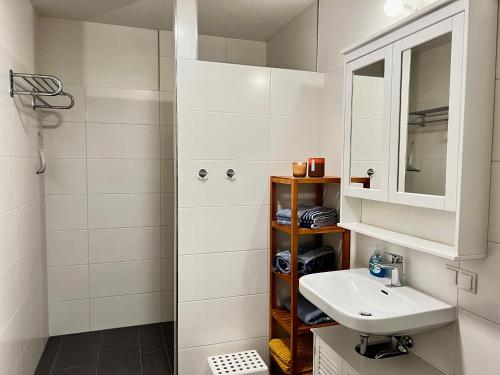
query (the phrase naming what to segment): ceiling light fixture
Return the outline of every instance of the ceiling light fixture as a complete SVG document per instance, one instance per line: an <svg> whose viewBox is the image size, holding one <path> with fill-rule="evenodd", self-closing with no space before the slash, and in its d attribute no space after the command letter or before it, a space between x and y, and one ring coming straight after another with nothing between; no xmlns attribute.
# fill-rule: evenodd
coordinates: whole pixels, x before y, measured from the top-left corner
<svg viewBox="0 0 500 375"><path fill-rule="evenodd" d="M403 13L404 9L405 11L405 6L403 0L385 0L384 10L387 15L391 17L396 17Z"/></svg>

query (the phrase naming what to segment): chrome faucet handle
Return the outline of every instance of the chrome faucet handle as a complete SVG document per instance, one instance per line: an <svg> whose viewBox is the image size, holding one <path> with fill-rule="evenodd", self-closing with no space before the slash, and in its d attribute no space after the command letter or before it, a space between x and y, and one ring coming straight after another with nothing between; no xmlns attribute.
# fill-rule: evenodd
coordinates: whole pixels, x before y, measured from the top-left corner
<svg viewBox="0 0 500 375"><path fill-rule="evenodd" d="M391 260L391 263L395 264L399 263L403 263L404 258L403 257L403 256L389 252L385 252L385 254L390 256Z"/></svg>

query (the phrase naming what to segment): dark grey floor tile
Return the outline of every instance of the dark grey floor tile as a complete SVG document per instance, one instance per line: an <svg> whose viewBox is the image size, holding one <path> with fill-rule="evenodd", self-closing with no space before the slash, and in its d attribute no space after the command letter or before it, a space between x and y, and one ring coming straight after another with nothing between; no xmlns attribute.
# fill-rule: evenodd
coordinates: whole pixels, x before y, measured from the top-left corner
<svg viewBox="0 0 500 375"><path fill-rule="evenodd" d="M100 349L102 350L122 348L126 347L135 346L139 345L138 338L138 327L125 327L121 328L105 330L101 332Z"/></svg>
<svg viewBox="0 0 500 375"><path fill-rule="evenodd" d="M141 357L143 375L161 375L159 374L168 375L172 373L170 369L166 352L162 352L157 352L145 354L142 354Z"/></svg>
<svg viewBox="0 0 500 375"><path fill-rule="evenodd" d="M150 324L150 325L139 326L140 350L142 354L161 351L166 351L165 345L163 340L162 329L160 324Z"/></svg>
<svg viewBox="0 0 500 375"><path fill-rule="evenodd" d="M62 341L60 349L56 359L55 369L62 369L79 366L96 364L99 350L99 342L100 332L88 332L84 333L62 336Z"/></svg>
<svg viewBox="0 0 500 375"><path fill-rule="evenodd" d="M57 336L53 337L50 337L48 341L44 351L41 357L34 375L50 375L52 369L58 352L60 347L61 341L62 340L61 336Z"/></svg>
<svg viewBox="0 0 500 375"><path fill-rule="evenodd" d="M60 370L55 371L51 374L56 375L96 375L97 368L96 365L88 365L84 366L74 367L71 368Z"/></svg>
<svg viewBox="0 0 500 375"><path fill-rule="evenodd" d="M173 374L174 364L174 348L172 345L171 347L167 347L167 353L169 360L170 367Z"/></svg>
<svg viewBox="0 0 500 375"><path fill-rule="evenodd" d="M141 370L139 348L137 347L129 347L127 348L105 350L100 352L97 373L99 375L141 375Z"/></svg>
<svg viewBox="0 0 500 375"><path fill-rule="evenodd" d="M173 322L163 322L162 325L162 330L164 337L165 344L167 348L169 347L173 347L174 345L174 329Z"/></svg>

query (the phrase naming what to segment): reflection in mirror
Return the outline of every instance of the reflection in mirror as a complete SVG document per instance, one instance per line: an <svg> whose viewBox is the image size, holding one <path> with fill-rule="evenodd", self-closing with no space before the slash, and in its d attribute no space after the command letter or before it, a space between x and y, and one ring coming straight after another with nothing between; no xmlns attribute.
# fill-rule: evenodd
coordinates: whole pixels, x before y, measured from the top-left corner
<svg viewBox="0 0 500 375"><path fill-rule="evenodd" d="M381 60L368 66L359 69L353 72L352 92L351 131L351 186L369 189L381 189L381 182L382 170L386 167L383 162L384 147L383 140L383 123L385 92L384 81L385 61Z"/></svg>
<svg viewBox="0 0 500 375"><path fill-rule="evenodd" d="M450 85L451 49L451 32L420 45L404 51L402 55L401 105L399 171L398 191L402 192L442 196L446 194L446 166Z"/></svg>

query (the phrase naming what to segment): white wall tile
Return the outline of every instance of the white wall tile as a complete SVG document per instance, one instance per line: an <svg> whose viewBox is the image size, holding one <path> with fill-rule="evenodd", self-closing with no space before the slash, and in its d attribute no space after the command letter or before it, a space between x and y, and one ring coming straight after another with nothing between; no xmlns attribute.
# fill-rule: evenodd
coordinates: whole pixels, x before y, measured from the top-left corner
<svg viewBox="0 0 500 375"><path fill-rule="evenodd" d="M88 265L80 265L76 266L48 267L48 294L50 302L58 301L82 299L89 298L89 269Z"/></svg>
<svg viewBox="0 0 500 375"><path fill-rule="evenodd" d="M11 370L15 367L21 356L21 341L19 335L20 328L19 317L17 314L10 322L3 332L0 333L0 346L2 349L0 352L0 359L4 373L9 374Z"/></svg>
<svg viewBox="0 0 500 375"><path fill-rule="evenodd" d="M179 159L208 159L269 160L270 152L270 133L269 116L261 115L189 111L178 111L178 149Z"/></svg>
<svg viewBox="0 0 500 375"><path fill-rule="evenodd" d="M156 226L160 226L160 194L93 194L88 197L89 228L94 229L99 229L129 227Z"/></svg>
<svg viewBox="0 0 500 375"><path fill-rule="evenodd" d="M175 202L174 193L161 193L161 220L160 224L163 226L173 226L175 219L175 207L174 209Z"/></svg>
<svg viewBox="0 0 500 375"><path fill-rule="evenodd" d="M218 299L199 302L180 303L178 307L178 331L183 333L178 338L178 345L179 349L216 343L226 342L266 336L267 330L267 295L249 296Z"/></svg>
<svg viewBox="0 0 500 375"><path fill-rule="evenodd" d="M490 199L489 222L488 239L493 242L500 243L500 163L494 162L491 169L491 184Z"/></svg>
<svg viewBox="0 0 500 375"><path fill-rule="evenodd" d="M500 344L500 327L472 314L459 309L458 318L458 338L456 374L460 375L493 374L497 372L500 365L500 358L496 353L496 349Z"/></svg>
<svg viewBox="0 0 500 375"><path fill-rule="evenodd" d="M460 267L464 269L478 274L477 289L477 294L472 294L459 289L458 294L458 305L465 310L487 319L492 322L500 325L500 300L494 297L497 293L498 287L500 280L500 273L497 271L500 264L500 244L489 242L487 251L488 256L485 260L465 261L460 261Z"/></svg>
<svg viewBox="0 0 500 375"><path fill-rule="evenodd" d="M15 159L10 157L8 158L0 158L0 213L3 213L15 207L16 201L15 197L20 194L16 192L14 186L16 181L14 181L14 163L24 165L23 160L28 160L29 163L30 159ZM27 188L29 191L30 186L23 186L16 184L23 191Z"/></svg>
<svg viewBox="0 0 500 375"><path fill-rule="evenodd" d="M87 161L88 169L88 188L90 194L103 193L149 193L160 192L160 160L101 159L90 159Z"/></svg>
<svg viewBox="0 0 500 375"><path fill-rule="evenodd" d="M161 126L159 130L160 130L160 155L161 159L166 160L171 160L175 158L174 151L174 130L173 126Z"/></svg>
<svg viewBox="0 0 500 375"><path fill-rule="evenodd" d="M117 124L87 123L87 148L88 158L118 158L141 159L159 159L160 153L159 127L150 125L133 125Z"/></svg>
<svg viewBox="0 0 500 375"><path fill-rule="evenodd" d="M183 302L253 294L266 293L268 288L267 278L268 268L268 252L264 250L243 251L201 255L189 255L179 257L178 272L179 278L178 301Z"/></svg>
<svg viewBox="0 0 500 375"><path fill-rule="evenodd" d="M326 158L326 168L327 170L333 161L342 161L343 145L343 115L341 114L321 118L322 129L321 132L321 139L322 143L321 150L322 155ZM326 174L330 175L331 171Z"/></svg>
<svg viewBox="0 0 500 375"><path fill-rule="evenodd" d="M133 228L111 229L91 230L89 233L89 251L91 263L118 262L135 260L160 259L160 227L145 227L143 228Z"/></svg>
<svg viewBox="0 0 500 375"><path fill-rule="evenodd" d="M160 67L160 91L166 91L171 92L175 91L175 62L173 57L160 57L159 61Z"/></svg>
<svg viewBox="0 0 500 375"><path fill-rule="evenodd" d="M177 73L178 89L178 108L184 110L199 110L241 113L267 114L269 110L270 84L270 70L266 68L213 63L209 62L179 60Z"/></svg>
<svg viewBox="0 0 500 375"><path fill-rule="evenodd" d="M492 161L500 161L500 80L495 80L495 102L494 121L493 138ZM498 62L499 67L497 75L500 75L500 62Z"/></svg>
<svg viewBox="0 0 500 375"><path fill-rule="evenodd" d="M0 95L0 156L13 156L14 146L14 139L12 123L11 119L12 119L11 103L10 103L8 94ZM0 55L2 52L0 49Z"/></svg>
<svg viewBox="0 0 500 375"><path fill-rule="evenodd" d="M227 59L227 55L226 50L227 39L222 37L211 36L205 35L198 35L198 59L204 61L208 61L225 63Z"/></svg>
<svg viewBox="0 0 500 375"><path fill-rule="evenodd" d="M176 104L176 97L174 92L168 92L160 91L160 125L166 125L173 126L174 122L174 116Z"/></svg>
<svg viewBox="0 0 500 375"><path fill-rule="evenodd" d="M159 93L155 91L120 89L107 88L87 87L85 91L86 95L85 99L87 114L86 120L89 122L99 123L136 124L146 124L157 125L159 122Z"/></svg>
<svg viewBox="0 0 500 375"><path fill-rule="evenodd" d="M161 305L162 303L161 309L162 313L161 318L162 322L169 322L174 321L175 317L176 302L175 298L174 291L161 291Z"/></svg>
<svg viewBox="0 0 500 375"><path fill-rule="evenodd" d="M161 249L160 254L162 259L169 258L174 258L174 247L175 235L174 226L161 226Z"/></svg>
<svg viewBox="0 0 500 375"><path fill-rule="evenodd" d="M90 303L91 321L91 330L97 330L137 325L159 322L161 318L161 298L160 293L148 293L142 294L97 298L92 299Z"/></svg>
<svg viewBox="0 0 500 375"><path fill-rule="evenodd" d="M327 116L336 115L340 115L343 113L344 93L344 67L345 66L341 65L325 73L325 83L323 99L323 114Z"/></svg>
<svg viewBox="0 0 500 375"><path fill-rule="evenodd" d="M160 56L164 56L168 57L170 56L174 56L174 38L173 33L172 31L168 31L160 30L159 33L159 52Z"/></svg>
<svg viewBox="0 0 500 375"><path fill-rule="evenodd" d="M178 357L178 370L180 374L187 374L208 375L212 374L206 359L211 356L250 350L257 350L263 360L267 362L267 340L264 336L260 338L254 338L246 340L230 342L198 347L188 348L179 350Z"/></svg>
<svg viewBox="0 0 500 375"><path fill-rule="evenodd" d="M87 168L85 159L50 159L47 163L51 165L47 168L45 175L45 190L46 194L87 194Z"/></svg>
<svg viewBox="0 0 500 375"><path fill-rule="evenodd" d="M95 264L90 264L90 293L91 297L103 297L119 295L155 292L160 290L160 265L158 261L151 261L138 261Z"/></svg>
<svg viewBox="0 0 500 375"><path fill-rule="evenodd" d="M158 31L97 23L84 23L82 33L84 42L81 50L83 54L83 62L84 84L91 86L153 90L158 90Z"/></svg>
<svg viewBox="0 0 500 375"><path fill-rule="evenodd" d="M19 254L23 252L33 245L34 243L42 241L43 235L43 209L40 200L35 200L19 208L15 211L16 215L17 241L17 250Z"/></svg>
<svg viewBox="0 0 500 375"><path fill-rule="evenodd" d="M54 75L61 79L64 84L84 84L83 69L84 61L82 57L83 47L85 41L83 37L83 23L77 21L40 17L38 23L39 47L42 52L37 55L40 71L46 74ZM57 43L54 42L54 35L57 35ZM60 57L65 55L65 59Z"/></svg>
<svg viewBox="0 0 500 375"><path fill-rule="evenodd" d="M0 301L3 301L0 305L0 332L4 329L18 308L19 306L18 281L18 268L16 262L0 274Z"/></svg>
<svg viewBox="0 0 500 375"><path fill-rule="evenodd" d="M15 259L18 254L17 233L17 226L16 211L10 211L0 216L0 273Z"/></svg>
<svg viewBox="0 0 500 375"><path fill-rule="evenodd" d="M251 205L264 205L268 203L268 194L269 162L223 161L184 161L179 163L178 175L179 207L210 206ZM205 180L200 180L198 173L203 167L209 174ZM226 171L230 168L236 172L232 180L227 180Z"/></svg>
<svg viewBox="0 0 500 375"><path fill-rule="evenodd" d="M322 73L308 72L300 72L288 70L275 69L271 69L271 83L272 87L271 100L271 113L281 115L318 116L322 113L322 97L324 90L324 76Z"/></svg>
<svg viewBox="0 0 500 375"><path fill-rule="evenodd" d="M175 260L172 258L168 259L161 259L161 289L162 291L167 290L174 290L174 281L175 277L174 270L174 264Z"/></svg>
<svg viewBox="0 0 500 375"><path fill-rule="evenodd" d="M47 266L55 266L78 265L88 264L89 260L89 246L88 231L84 230L74 230L70 231L47 231Z"/></svg>
<svg viewBox="0 0 500 375"><path fill-rule="evenodd" d="M66 230L87 229L87 196L83 195L47 195L45 199L46 207L46 220L47 230Z"/></svg>
<svg viewBox="0 0 500 375"><path fill-rule="evenodd" d="M44 180L43 176L37 175L36 172L40 166L40 162L39 158L16 158L14 164L14 173L15 203L17 207L42 196L44 191Z"/></svg>
<svg viewBox="0 0 500 375"><path fill-rule="evenodd" d="M90 331L89 299L80 300L57 302L53 302L49 303L49 323L50 335L53 336Z"/></svg>
<svg viewBox="0 0 500 375"><path fill-rule="evenodd" d="M44 144L47 158L79 158L81 159L86 157L85 124L79 123L63 123L57 124L45 125L43 132L44 138Z"/></svg>
<svg viewBox="0 0 500 375"><path fill-rule="evenodd" d="M317 117L275 116L271 116L271 160L299 160L306 161L310 157L316 157L321 147L321 120Z"/></svg>
<svg viewBox="0 0 500 375"><path fill-rule="evenodd" d="M161 177L161 192L174 192L175 176L175 168L173 160L161 160L161 173L160 171Z"/></svg>
<svg viewBox="0 0 500 375"><path fill-rule="evenodd" d="M267 232L269 211L268 206L256 206L252 207L209 207L179 208L178 236L179 240L178 249L179 255L198 254L228 251L262 249L267 248L268 242ZM193 232L197 233L197 236L192 236Z"/></svg>
<svg viewBox="0 0 500 375"><path fill-rule="evenodd" d="M227 38L227 63L261 66L266 67L266 42L237 39Z"/></svg>

